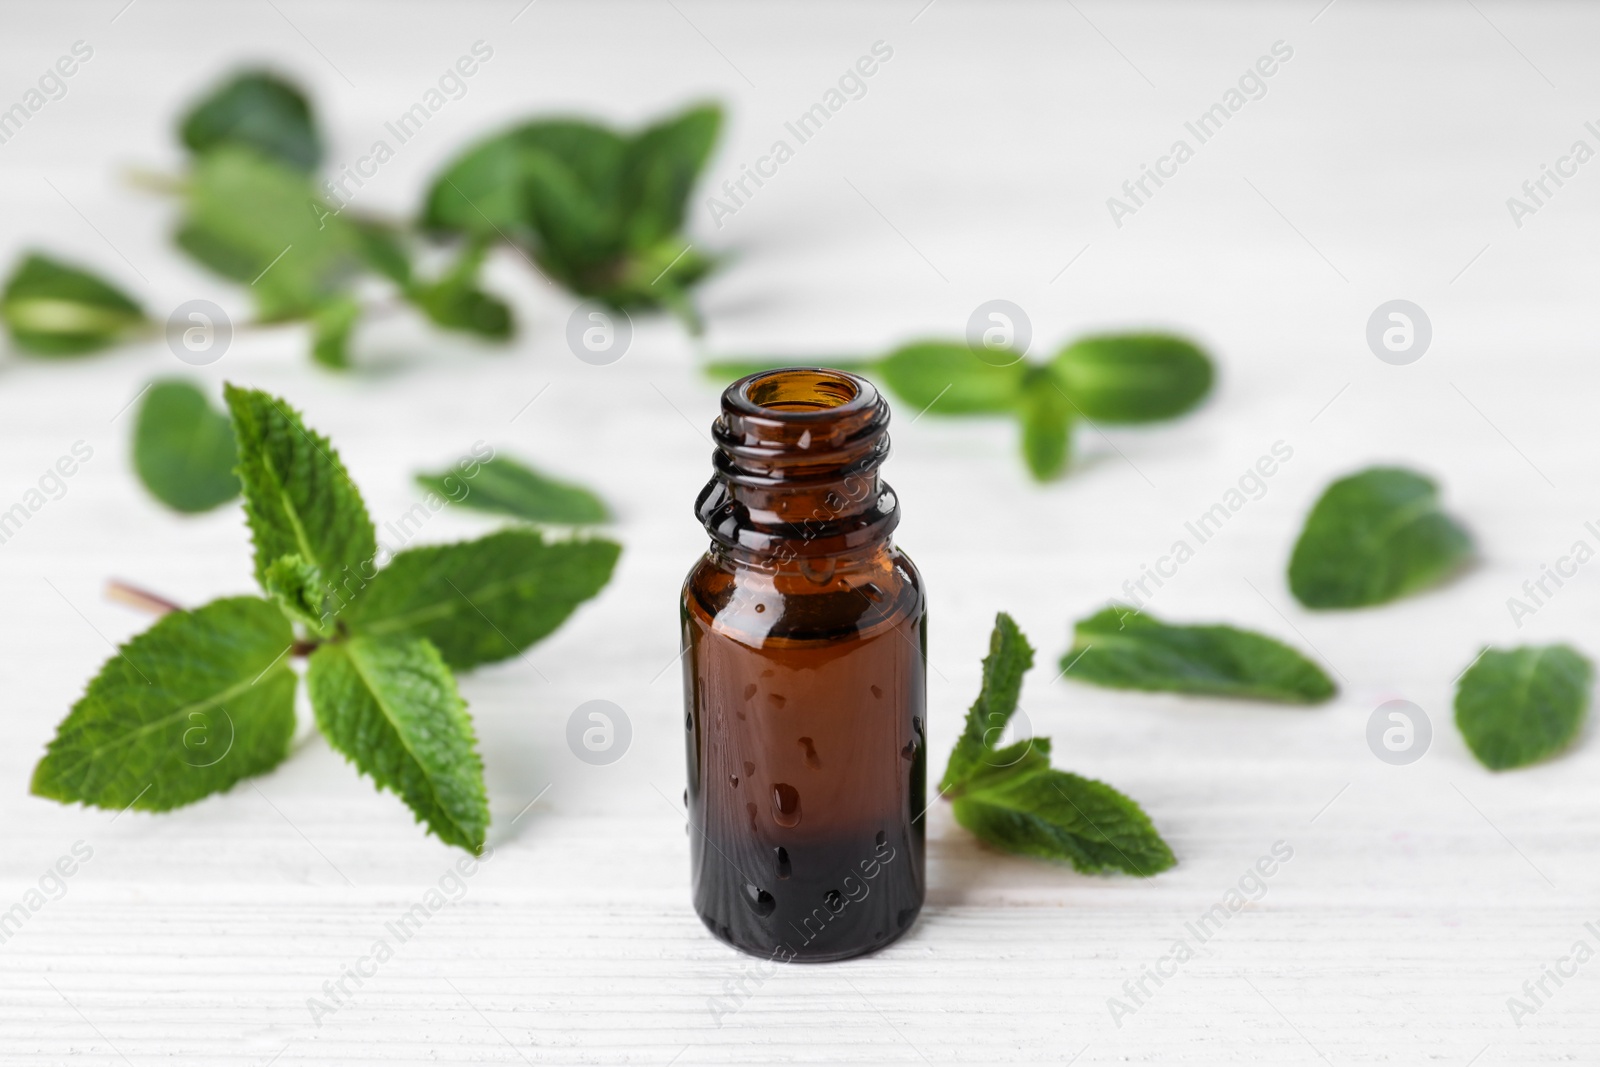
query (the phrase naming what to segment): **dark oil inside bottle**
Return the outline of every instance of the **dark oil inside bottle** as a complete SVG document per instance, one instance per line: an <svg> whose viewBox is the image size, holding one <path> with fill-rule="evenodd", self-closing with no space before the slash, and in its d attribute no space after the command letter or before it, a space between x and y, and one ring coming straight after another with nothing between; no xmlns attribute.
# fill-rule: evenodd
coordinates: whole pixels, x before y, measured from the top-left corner
<svg viewBox="0 0 1600 1067"><path fill-rule="evenodd" d="M888 536L898 518L893 496L875 473L887 451L887 408L866 383L837 372L807 371L814 376L801 399L768 396L751 416L738 403L718 422L718 474L700 500L700 515L713 535L712 548L689 575L683 601L691 853L696 911L714 934L746 952L786 960L827 961L868 953L906 932L921 907L924 892L925 722L925 611L919 576ZM813 407L804 403L821 385L841 389Z"/></svg>

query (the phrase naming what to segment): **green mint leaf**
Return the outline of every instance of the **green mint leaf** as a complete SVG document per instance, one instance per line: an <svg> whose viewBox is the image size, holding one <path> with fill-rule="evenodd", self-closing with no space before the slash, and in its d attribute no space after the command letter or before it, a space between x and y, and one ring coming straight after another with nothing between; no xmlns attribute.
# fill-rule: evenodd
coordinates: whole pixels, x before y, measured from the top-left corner
<svg viewBox="0 0 1600 1067"><path fill-rule="evenodd" d="M446 167L424 197L423 225L433 230L525 241L537 227L537 217L531 209L527 188L532 174L559 171L571 188L592 190L589 201L613 203L619 189L626 141L614 132L590 123L574 120L549 120L525 124L479 142Z"/></svg>
<svg viewBox="0 0 1600 1067"><path fill-rule="evenodd" d="M411 283L413 274L410 256L401 233L392 226L367 220L353 219L351 225L358 254L368 267L404 288Z"/></svg>
<svg viewBox="0 0 1600 1067"><path fill-rule="evenodd" d="M59 728L33 775L31 789L37 796L113 809L168 810L227 789L243 778L267 772L286 757L295 724L294 705L295 675L285 661L294 637L284 616L268 602L251 596L217 600L195 610L171 612L125 645L107 661Z"/></svg>
<svg viewBox="0 0 1600 1067"><path fill-rule="evenodd" d="M1024 457L1030 472L1037 481L1049 481L1065 473L1069 462L1073 413L1072 405L1047 370L1033 367L1027 372L1018 409L1022 430L1022 446Z"/></svg>
<svg viewBox="0 0 1600 1067"><path fill-rule="evenodd" d="M1214 378L1212 363L1198 347L1180 337L1158 334L1129 334L1084 338L1064 348L1050 365L1081 414L1092 420L1110 423L1137 423L1167 419L1185 413L1198 404L1210 390Z"/></svg>
<svg viewBox="0 0 1600 1067"><path fill-rule="evenodd" d="M299 622L315 635L330 636L333 630L329 587L316 567L297 554L280 557L267 567L262 584L268 594L290 619Z"/></svg>
<svg viewBox="0 0 1600 1067"><path fill-rule="evenodd" d="M268 568L282 556L296 555L315 568L335 590L359 590L376 563L376 534L359 492L327 439L306 428L299 414L282 401L265 393L230 385L224 386L239 451L238 472L244 492L246 514L255 546L255 576L264 589Z"/></svg>
<svg viewBox="0 0 1600 1067"><path fill-rule="evenodd" d="M1027 365L1020 360L1000 367L987 362L962 343L920 342L899 348L875 364L876 377L897 397L917 411L940 415L954 415L1011 412L1020 404ZM997 353L987 353L989 359L1001 359Z"/></svg>
<svg viewBox="0 0 1600 1067"><path fill-rule="evenodd" d="M1561 752L1577 737L1588 709L1593 672L1591 662L1566 644L1487 650L1460 678L1454 703L1456 723L1470 749L1483 765L1495 770L1523 767Z"/></svg>
<svg viewBox="0 0 1600 1067"><path fill-rule="evenodd" d="M953 750L940 786L941 793L960 789L967 780L982 767L1016 708L1024 675L1033 665L1034 652L1012 618L1004 613L999 613L991 635L989 655L983 660L983 680L979 695L967 714L963 732Z"/></svg>
<svg viewBox="0 0 1600 1067"><path fill-rule="evenodd" d="M454 468L435 474L419 474L416 479L420 485L459 505L536 522L570 525L602 524L610 519L609 511L603 501L583 487L549 478L510 458L497 456L480 464L476 473L469 477Z"/></svg>
<svg viewBox="0 0 1600 1067"><path fill-rule="evenodd" d="M472 542L426 546L401 552L373 579L347 611L344 619L352 632L376 636L426 637L437 647L447 663L456 670L514 657L556 629L583 601L593 596L608 582L621 547L602 539L547 541L537 529L507 529Z"/></svg>
<svg viewBox="0 0 1600 1067"><path fill-rule="evenodd" d="M986 781L981 788L970 788L953 802L955 819L979 838L1004 850L1049 859L1069 861L1079 872L1090 873L1118 870L1144 878L1173 867L1176 858L1137 803L1106 784L1061 771L1025 767L1018 773Z"/></svg>
<svg viewBox="0 0 1600 1067"><path fill-rule="evenodd" d="M471 722L452 675L436 649L424 639L359 637L321 647L311 656L306 680L317 722L329 742L382 788L395 792L441 841L480 853L489 821L482 767Z"/></svg>
<svg viewBox="0 0 1600 1067"><path fill-rule="evenodd" d="M349 342L362 311L359 301L349 296L338 296L315 309L311 316L313 346L311 359L319 365L336 370L349 369Z"/></svg>
<svg viewBox="0 0 1600 1067"><path fill-rule="evenodd" d="M221 147L246 147L299 171L312 172L321 160L322 151L308 99L294 84L268 71L246 71L234 76L199 100L181 121L180 135L184 144L199 156Z"/></svg>
<svg viewBox="0 0 1600 1067"><path fill-rule="evenodd" d="M723 118L720 106L700 105L640 131L627 143L622 162L620 197L625 243L632 249L646 249L674 236L683 224L690 193L715 144Z"/></svg>
<svg viewBox="0 0 1600 1067"><path fill-rule="evenodd" d="M1441 510L1437 485L1431 479L1405 469L1380 467L1366 470L1333 482L1313 507L1293 551L1288 572L1290 590L1304 606L1315 609L1362 607L1386 602L1435 584L1461 568L1473 552L1469 533Z"/></svg>
<svg viewBox="0 0 1600 1067"><path fill-rule="evenodd" d="M133 432L133 462L139 478L152 495L171 508L184 513L201 513L222 505L238 496L241 488L234 470L237 456L233 433L228 416L212 407L205 394L188 381L173 379L158 381L149 387L139 409Z"/></svg>
<svg viewBox="0 0 1600 1067"><path fill-rule="evenodd" d="M1331 698L1336 691L1333 681L1314 663L1286 645L1263 635L1223 625L1180 626L1168 624L1127 607L1109 607L1079 622L1075 626L1073 646L1061 660L1067 679L1112 688L1249 698L1288 703L1318 703Z"/></svg>
<svg viewBox="0 0 1600 1067"><path fill-rule="evenodd" d="M111 346L148 323L139 304L112 285L81 269L37 253L30 253L22 260L0 293L0 316L18 349L31 354L46 356L76 356Z"/></svg>
<svg viewBox="0 0 1600 1067"><path fill-rule="evenodd" d="M315 195L307 176L242 148L221 147L198 159L189 187L185 215L175 241L204 265L249 287L265 320L308 317L331 298L343 294L365 267L364 254L371 253L345 221Z"/></svg>
<svg viewBox="0 0 1600 1067"><path fill-rule="evenodd" d="M431 321L444 328L469 332L495 341L505 341L514 334L514 321L509 304L477 287L477 277L487 251L487 242L480 237L470 240L451 269L435 282L408 286L406 291L407 299L424 312Z"/></svg>

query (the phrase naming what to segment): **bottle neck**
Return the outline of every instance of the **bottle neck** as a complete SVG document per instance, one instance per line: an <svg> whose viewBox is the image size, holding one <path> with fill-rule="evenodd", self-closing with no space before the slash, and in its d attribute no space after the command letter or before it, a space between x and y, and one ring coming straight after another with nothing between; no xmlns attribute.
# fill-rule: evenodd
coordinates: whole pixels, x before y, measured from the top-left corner
<svg viewBox="0 0 1600 1067"><path fill-rule="evenodd" d="M730 385L722 397L722 413L714 425L714 474L697 500L697 515L712 538L714 552L755 567L783 569L821 558L870 558L886 548L899 519L896 496L878 473L889 452L889 407L873 385L862 378L840 371L815 368L788 368L752 375Z"/></svg>

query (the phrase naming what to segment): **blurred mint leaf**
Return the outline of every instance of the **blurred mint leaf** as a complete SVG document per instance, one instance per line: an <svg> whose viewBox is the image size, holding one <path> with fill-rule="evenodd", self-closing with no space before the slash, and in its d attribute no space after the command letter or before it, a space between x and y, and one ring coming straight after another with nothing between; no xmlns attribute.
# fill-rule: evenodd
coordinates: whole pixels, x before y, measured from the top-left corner
<svg viewBox="0 0 1600 1067"><path fill-rule="evenodd" d="M531 122L478 143L446 167L427 193L421 224L434 231L509 241L525 247L546 274L572 291L619 308L668 308L694 326L698 321L685 295L715 264L677 232L685 217L688 197L720 129L721 111L713 106L699 106L627 137L598 125L571 119Z"/></svg>
<svg viewBox="0 0 1600 1067"><path fill-rule="evenodd" d="M488 246L482 238L471 238L452 267L435 282L410 285L406 291L407 299L424 312L432 322L444 328L469 332L494 341L507 341L514 333L513 314L508 304L478 287L477 280Z"/></svg>
<svg viewBox="0 0 1600 1067"><path fill-rule="evenodd" d="M242 148L220 147L198 159L188 188L185 215L176 236L177 243L204 265L228 278L248 284L263 319L270 321L309 317L332 298L345 294L372 254L370 242L358 238L354 229L315 194L307 176Z"/></svg>
<svg viewBox="0 0 1600 1067"><path fill-rule="evenodd" d="M400 796L427 828L445 842L479 854L490 818L475 735L454 678L436 650L426 639L365 636L321 647L311 657L307 675L308 689L318 725L331 744L379 786Z"/></svg>
<svg viewBox="0 0 1600 1067"><path fill-rule="evenodd" d="M418 483L456 504L475 509L507 515L528 521L568 525L588 525L609 521L609 513L603 501L583 487L552 479L510 458L497 456L480 464L475 474L467 476L455 469L417 476Z"/></svg>
<svg viewBox="0 0 1600 1067"><path fill-rule="evenodd" d="M1175 866L1176 858L1137 803L1104 783L1045 767L999 778L960 795L952 802L956 821L981 839L1007 851L1043 858L1069 861L1078 872L1093 873L1115 870L1146 878Z"/></svg>
<svg viewBox="0 0 1600 1067"><path fill-rule="evenodd" d="M1003 366L990 365L964 343L946 343L929 341L903 346L870 365L887 388L917 411L940 415L955 415L1012 412L1021 404L1028 367L1021 359Z"/></svg>
<svg viewBox="0 0 1600 1067"><path fill-rule="evenodd" d="M115 287L86 271L38 253L28 253L13 272L0 295L0 316L17 347L25 353L44 356L74 356L106 348L148 325L140 305Z"/></svg>
<svg viewBox="0 0 1600 1067"><path fill-rule="evenodd" d="M295 676L285 659L294 638L288 623L275 606L253 596L217 600L195 610L171 612L123 646L104 665L57 731L33 774L31 792L42 797L118 810L129 806L148 811L168 810L228 789L242 778L265 773L286 758L295 725L294 704Z"/></svg>
<svg viewBox="0 0 1600 1067"><path fill-rule="evenodd" d="M1073 645L1061 659L1064 676L1070 680L1112 688L1237 697L1302 704L1325 702L1337 693L1332 680L1314 663L1286 645L1263 635L1222 625L1186 626L1168 624L1127 607L1109 607L1075 624Z"/></svg>
<svg viewBox="0 0 1600 1067"><path fill-rule="evenodd" d="M1038 481L1048 481L1065 473L1069 462L1073 413L1072 405L1045 368L1030 368L1024 382L1018 410L1022 433L1021 440L1024 458L1031 474Z"/></svg>
<svg viewBox="0 0 1600 1067"><path fill-rule="evenodd" d="M1084 338L1065 347L1049 365L1080 413L1090 419L1108 423L1139 423L1171 418L1193 409L1209 393L1214 375L1211 361L1197 346L1182 338L1160 334L1127 334Z"/></svg>
<svg viewBox="0 0 1600 1067"><path fill-rule="evenodd" d="M1288 570L1290 590L1303 605L1312 609L1351 608L1384 603L1437 583L1461 568L1472 554L1472 541L1466 530L1441 510L1436 482L1404 468L1374 467L1333 482L1316 502L1294 547Z"/></svg>
<svg viewBox="0 0 1600 1067"><path fill-rule="evenodd" d="M353 594L363 586L376 565L376 534L360 494L327 439L306 428L299 414L281 400L260 391L229 385L224 387L239 451L239 472L255 549L255 576L266 589L268 568L282 556L296 555L319 572L332 589Z"/></svg>
<svg viewBox="0 0 1600 1067"><path fill-rule="evenodd" d="M993 752L996 743L1016 709L1024 674L1034 665L1034 651L1009 614L999 613L991 635L989 653L983 661L983 679L978 697L967 713L962 733L953 750L940 786L941 792L957 789L982 766L985 756Z"/></svg>
<svg viewBox="0 0 1600 1067"><path fill-rule="evenodd" d="M1494 770L1522 767L1557 754L1569 746L1579 734L1588 710L1593 672L1591 661L1567 645L1551 645L1486 650L1460 678L1454 704L1456 722L1469 748L1482 764Z"/></svg>
<svg viewBox="0 0 1600 1067"><path fill-rule="evenodd" d="M182 513L207 512L239 496L240 486L233 469L238 459L229 416L213 407L202 390L185 380L169 379L156 382L148 389L140 406L133 431L133 465L143 485L161 502Z"/></svg>
<svg viewBox="0 0 1600 1067"><path fill-rule="evenodd" d="M303 172L315 171L323 153L308 98L294 84L269 71L251 70L238 73L197 101L179 124L182 143L199 156L221 147L246 147L263 156Z"/></svg>
<svg viewBox="0 0 1600 1067"><path fill-rule="evenodd" d="M405 241L400 232L392 226L369 220L353 218L350 223L355 239L357 252L369 268L404 288L411 283L413 273L410 255Z"/></svg>
<svg viewBox="0 0 1600 1067"><path fill-rule="evenodd" d="M401 552L371 582L343 617L351 632L371 636L426 637L436 646L447 664L458 669L514 657L558 627L580 603L595 595L609 580L621 547L603 539L548 540L537 530L507 529L475 541L420 547Z"/></svg>
<svg viewBox="0 0 1600 1067"><path fill-rule="evenodd" d="M361 304L351 296L338 296L315 309L311 316L312 334L312 360L329 369L344 370L350 367L349 342L362 311Z"/></svg>

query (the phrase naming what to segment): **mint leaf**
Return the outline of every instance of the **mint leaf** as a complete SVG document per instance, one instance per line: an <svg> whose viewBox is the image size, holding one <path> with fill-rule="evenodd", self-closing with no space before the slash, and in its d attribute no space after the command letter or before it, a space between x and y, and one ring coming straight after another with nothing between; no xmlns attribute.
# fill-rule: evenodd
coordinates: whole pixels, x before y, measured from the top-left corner
<svg viewBox="0 0 1600 1067"><path fill-rule="evenodd" d="M1330 698L1337 692L1333 683L1318 666L1287 645L1263 635L1223 625L1185 626L1168 624L1126 607L1110 607L1075 624L1073 646L1061 660L1067 679L1113 688L1252 698L1289 703L1318 703Z"/></svg>
<svg viewBox="0 0 1600 1067"><path fill-rule="evenodd" d="M185 217L175 238L178 244L202 263L226 277L248 284L263 318L272 321L309 316L334 296L342 295L364 268L370 249L346 221L316 195L307 176L246 149L223 146L199 158L188 187Z"/></svg>
<svg viewBox="0 0 1600 1067"><path fill-rule="evenodd" d="M1561 752L1577 737L1588 709L1593 670L1590 661L1567 645L1549 645L1487 650L1460 678L1454 703L1456 723L1471 751L1486 766L1496 771L1524 766Z"/></svg>
<svg viewBox="0 0 1600 1067"><path fill-rule="evenodd" d="M952 753L940 786L941 792L957 789L982 767L1016 708L1024 674L1032 667L1034 652L1010 615L999 613L991 635L989 655L983 660L983 680L979 695L967 714L963 731Z"/></svg>
<svg viewBox="0 0 1600 1067"><path fill-rule="evenodd" d="M219 506L239 496L240 486L233 469L236 462L236 449L229 417L211 406L205 394L185 380L169 379L156 382L148 389L140 406L133 432L133 463L141 482L159 501L182 513L201 513Z"/></svg>
<svg viewBox="0 0 1600 1067"><path fill-rule="evenodd" d="M333 631L329 587L316 567L296 554L281 557L268 566L262 583L266 592L291 620L298 621L314 634L328 637Z"/></svg>
<svg viewBox="0 0 1600 1067"><path fill-rule="evenodd" d="M238 471L244 492L246 514L255 546L255 576L264 589L268 568L283 555L298 555L336 589L359 589L376 563L376 534L360 494L327 439L306 428L299 414L282 401L265 393L228 384L224 387L239 451Z"/></svg>
<svg viewBox="0 0 1600 1067"><path fill-rule="evenodd" d="M435 282L408 286L406 297L440 327L473 333L492 340L503 341L509 339L515 330L511 308L502 300L478 288L477 277L487 251L487 244L482 238L470 240L451 269Z"/></svg>
<svg viewBox="0 0 1600 1067"><path fill-rule="evenodd" d="M1062 475L1068 466L1073 412L1071 404L1046 369L1030 369L1025 381L1018 411L1022 427L1022 447L1025 460L1032 475L1038 481L1047 481Z"/></svg>
<svg viewBox="0 0 1600 1067"><path fill-rule="evenodd" d="M1139 805L1104 783L1048 768L1026 770L966 791L952 802L956 821L983 840L1011 852L1070 862L1077 871L1088 873L1118 870L1144 878L1173 867L1177 860Z"/></svg>
<svg viewBox="0 0 1600 1067"><path fill-rule="evenodd" d="M621 547L607 540L547 541L538 530L510 528L470 542L422 547L401 552L373 579L343 617L353 633L375 636L425 637L432 642L450 666L459 669L514 657L556 629L580 603L595 595L609 579Z"/></svg>
<svg viewBox="0 0 1600 1067"><path fill-rule="evenodd" d="M646 249L676 234L684 222L688 198L719 134L723 113L718 105L700 105L640 131L626 145L621 162L619 197L624 243L632 249Z"/></svg>
<svg viewBox="0 0 1600 1067"><path fill-rule="evenodd" d="M199 100L181 121L180 134L183 143L198 155L223 147L246 147L297 170L309 172L317 167L322 153L309 102L297 86L267 71L245 71L234 76Z"/></svg>
<svg viewBox="0 0 1600 1067"><path fill-rule="evenodd" d="M571 525L587 525L607 522L610 517L607 507L597 496L582 487L552 479L510 458L497 456L480 464L476 473L469 477L455 469L416 476L419 484L458 505L535 522Z"/></svg>
<svg viewBox="0 0 1600 1067"><path fill-rule="evenodd" d="M285 661L294 637L288 623L273 605L252 596L217 600L195 610L169 613L109 658L62 724L34 772L32 793L64 802L79 802L115 810L130 806L149 811L168 810L229 788L241 779L269 771L286 757L295 725L294 704L295 675Z"/></svg>
<svg viewBox="0 0 1600 1067"><path fill-rule="evenodd" d="M1020 361L1004 366L995 366L985 362L963 343L920 342L901 347L870 366L880 381L900 399L920 412L945 415L1010 412L1020 405L1027 365Z"/></svg>
<svg viewBox="0 0 1600 1067"><path fill-rule="evenodd" d="M108 347L148 324L140 305L109 283L81 269L37 253L29 253L15 269L0 296L0 316L17 347L27 353L44 356L75 356Z"/></svg>
<svg viewBox="0 0 1600 1067"><path fill-rule="evenodd" d="M1313 507L1293 551L1288 572L1290 590L1304 606L1315 609L1362 607L1386 602L1435 584L1461 568L1472 554L1470 535L1441 509L1436 482L1403 468L1371 468L1333 482Z"/></svg>
<svg viewBox="0 0 1600 1067"><path fill-rule="evenodd" d="M332 299L315 309L311 316L313 332L312 360L329 369L344 370L350 366L348 348L350 339L362 311L360 303L351 296L340 296Z"/></svg>
<svg viewBox="0 0 1600 1067"><path fill-rule="evenodd" d="M331 744L381 787L396 793L439 839L476 853L482 850L489 817L480 761L471 722L452 676L435 648L424 639L359 637L322 647L312 654L306 679L317 723Z"/></svg>
<svg viewBox="0 0 1600 1067"><path fill-rule="evenodd" d="M1183 338L1160 334L1128 334L1084 338L1064 348L1050 365L1081 414L1093 420L1110 423L1137 423L1171 418L1189 411L1208 394L1214 378L1211 362L1199 348Z"/></svg>

